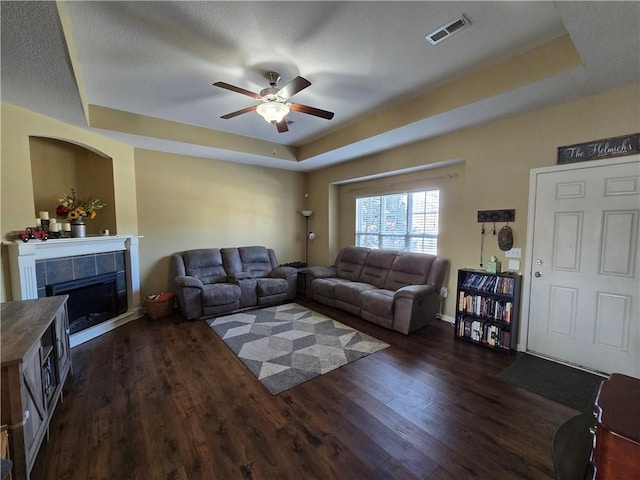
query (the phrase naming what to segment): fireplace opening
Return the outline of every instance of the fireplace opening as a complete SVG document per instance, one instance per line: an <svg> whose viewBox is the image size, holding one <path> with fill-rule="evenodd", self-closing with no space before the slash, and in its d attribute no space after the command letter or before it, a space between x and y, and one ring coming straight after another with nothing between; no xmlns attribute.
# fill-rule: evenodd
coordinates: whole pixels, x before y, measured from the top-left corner
<svg viewBox="0 0 640 480"><path fill-rule="evenodd" d="M86 278L47 285L46 290L47 296L69 294L67 305L69 317L69 333L73 334L113 318L126 311L126 305L120 305L116 284L117 273L108 273Z"/></svg>

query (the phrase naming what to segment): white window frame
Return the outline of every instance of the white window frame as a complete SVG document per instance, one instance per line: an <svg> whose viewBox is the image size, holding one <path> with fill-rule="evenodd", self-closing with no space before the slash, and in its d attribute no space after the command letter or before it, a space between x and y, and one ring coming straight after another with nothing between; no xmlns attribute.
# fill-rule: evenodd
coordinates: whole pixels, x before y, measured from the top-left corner
<svg viewBox="0 0 640 480"><path fill-rule="evenodd" d="M426 189L418 191L361 196L356 198L356 208L355 245L373 248L392 248L398 250L433 254L437 256L439 229L440 189ZM393 211L393 204L398 202L406 204L404 212ZM424 209L417 210L417 204L419 200L423 200ZM402 212L402 216L397 215Z"/></svg>

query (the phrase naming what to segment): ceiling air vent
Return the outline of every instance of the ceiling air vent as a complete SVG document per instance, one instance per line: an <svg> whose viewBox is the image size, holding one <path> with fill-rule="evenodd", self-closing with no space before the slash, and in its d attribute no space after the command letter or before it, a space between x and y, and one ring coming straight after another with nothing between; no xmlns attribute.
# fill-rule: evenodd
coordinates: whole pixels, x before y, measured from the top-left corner
<svg viewBox="0 0 640 480"><path fill-rule="evenodd" d="M456 33L471 25L471 23L464 15L460 15L460 16L454 19L443 26L435 30L429 34L425 37L429 43L435 45L441 42L455 33Z"/></svg>

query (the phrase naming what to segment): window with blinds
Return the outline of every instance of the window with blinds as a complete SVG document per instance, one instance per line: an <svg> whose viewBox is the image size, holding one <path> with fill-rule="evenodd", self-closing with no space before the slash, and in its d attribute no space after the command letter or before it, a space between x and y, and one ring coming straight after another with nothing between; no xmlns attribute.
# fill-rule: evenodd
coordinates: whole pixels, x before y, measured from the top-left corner
<svg viewBox="0 0 640 480"><path fill-rule="evenodd" d="M415 252L437 254L437 248L439 217L439 190L423 191L356 198L356 245L374 248L387 248Z"/></svg>

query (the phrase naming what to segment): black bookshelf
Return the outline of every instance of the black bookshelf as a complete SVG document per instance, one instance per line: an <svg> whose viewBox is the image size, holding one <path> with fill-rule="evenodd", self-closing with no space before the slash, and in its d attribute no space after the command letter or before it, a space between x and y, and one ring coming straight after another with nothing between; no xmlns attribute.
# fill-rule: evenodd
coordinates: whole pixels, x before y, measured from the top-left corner
<svg viewBox="0 0 640 480"><path fill-rule="evenodd" d="M491 274L483 270L467 269L458 269L456 314L454 334L455 338L506 353L511 353L516 350L520 312L520 305L522 277L518 274L510 273Z"/></svg>

